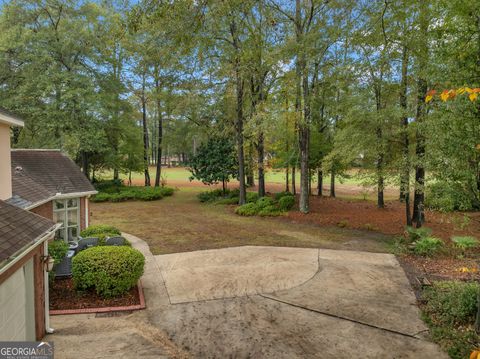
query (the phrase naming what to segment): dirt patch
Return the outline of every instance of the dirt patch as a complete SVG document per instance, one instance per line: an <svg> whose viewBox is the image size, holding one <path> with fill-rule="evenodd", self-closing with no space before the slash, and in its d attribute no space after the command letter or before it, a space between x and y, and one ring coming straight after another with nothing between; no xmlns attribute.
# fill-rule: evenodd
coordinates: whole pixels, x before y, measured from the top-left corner
<svg viewBox="0 0 480 359"><path fill-rule="evenodd" d="M326 197L320 198L314 196L310 198L310 213L307 215L303 214L298 211L290 211L287 217L300 223L311 223L329 226L338 226L344 228L350 228L375 231L391 235L402 235L405 230L405 208L403 204L395 201L388 201L384 209L377 208L376 204L370 201L349 200L337 198L330 198ZM433 235L444 239L448 239L453 235L465 235L480 236L480 213L455 213L445 214L431 211L427 211L425 225L433 229Z"/></svg>
<svg viewBox="0 0 480 359"><path fill-rule="evenodd" d="M49 292L50 306L51 310L83 309L90 308L117 307L136 305L140 305L139 291L137 286L131 288L128 292L121 296L113 298L104 298L98 295L95 291L91 290L79 292L74 289L72 278L56 279L54 284L50 286Z"/></svg>

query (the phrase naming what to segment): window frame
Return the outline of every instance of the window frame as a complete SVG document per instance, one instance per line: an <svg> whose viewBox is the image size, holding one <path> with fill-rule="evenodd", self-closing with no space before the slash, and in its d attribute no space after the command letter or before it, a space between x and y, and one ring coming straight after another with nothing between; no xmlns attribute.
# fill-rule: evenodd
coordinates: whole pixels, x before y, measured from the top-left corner
<svg viewBox="0 0 480 359"><path fill-rule="evenodd" d="M62 226L56 231L58 232L63 231L63 240L68 243L70 239L71 240L77 240L80 234L81 206L81 197L70 197L68 198L61 198L52 200L53 208L53 218L56 223L62 223ZM69 213L75 211L76 211L76 225L69 225L68 223ZM76 237L69 239L68 233L70 228L76 228L77 232ZM68 207L68 202L71 200L76 200L76 205L73 207ZM63 208L57 208L57 202L61 202L63 204Z"/></svg>

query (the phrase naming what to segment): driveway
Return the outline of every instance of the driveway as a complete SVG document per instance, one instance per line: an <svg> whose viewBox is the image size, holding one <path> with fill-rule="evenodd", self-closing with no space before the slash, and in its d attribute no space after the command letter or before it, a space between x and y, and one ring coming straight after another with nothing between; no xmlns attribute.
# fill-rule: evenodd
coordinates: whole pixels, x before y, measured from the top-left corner
<svg viewBox="0 0 480 359"><path fill-rule="evenodd" d="M52 323L57 332L46 339L55 341L56 357L75 358L79 357L124 358L138 357L257 358L447 358L436 345L429 341L427 328L420 318L414 295L402 269L393 255L364 252L294 248L264 247L239 247L155 256L151 254L146 243L135 237L126 235L129 240L147 256L146 272L142 279L147 303L147 310L116 317L98 317L94 315L53 317ZM89 346L79 345L80 340Z"/></svg>

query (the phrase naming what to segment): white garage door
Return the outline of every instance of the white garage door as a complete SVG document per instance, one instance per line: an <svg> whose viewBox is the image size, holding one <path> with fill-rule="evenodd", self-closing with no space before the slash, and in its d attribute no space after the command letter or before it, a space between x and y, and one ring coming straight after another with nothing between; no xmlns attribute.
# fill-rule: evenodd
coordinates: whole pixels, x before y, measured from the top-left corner
<svg viewBox="0 0 480 359"><path fill-rule="evenodd" d="M4 282L0 286L0 341L14 341L35 340L34 300L34 287L33 264L33 259L31 259Z"/></svg>

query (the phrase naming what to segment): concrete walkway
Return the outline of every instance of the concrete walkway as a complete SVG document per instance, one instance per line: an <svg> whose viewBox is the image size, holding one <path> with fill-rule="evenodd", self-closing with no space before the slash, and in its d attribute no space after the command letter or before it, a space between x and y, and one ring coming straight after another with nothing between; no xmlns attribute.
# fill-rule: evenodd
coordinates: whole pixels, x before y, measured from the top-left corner
<svg viewBox="0 0 480 359"><path fill-rule="evenodd" d="M142 251L146 257L146 270L142 281L145 291L147 310L113 318L100 318L93 316L71 316L53 317L52 324L58 332L46 338L55 342L57 358L128 358L132 357L261 358L448 358L439 348L428 340L426 327L420 319L414 296L401 267L392 255L363 252L271 247L242 247L153 256L145 242L133 236L125 235L135 247Z"/></svg>

